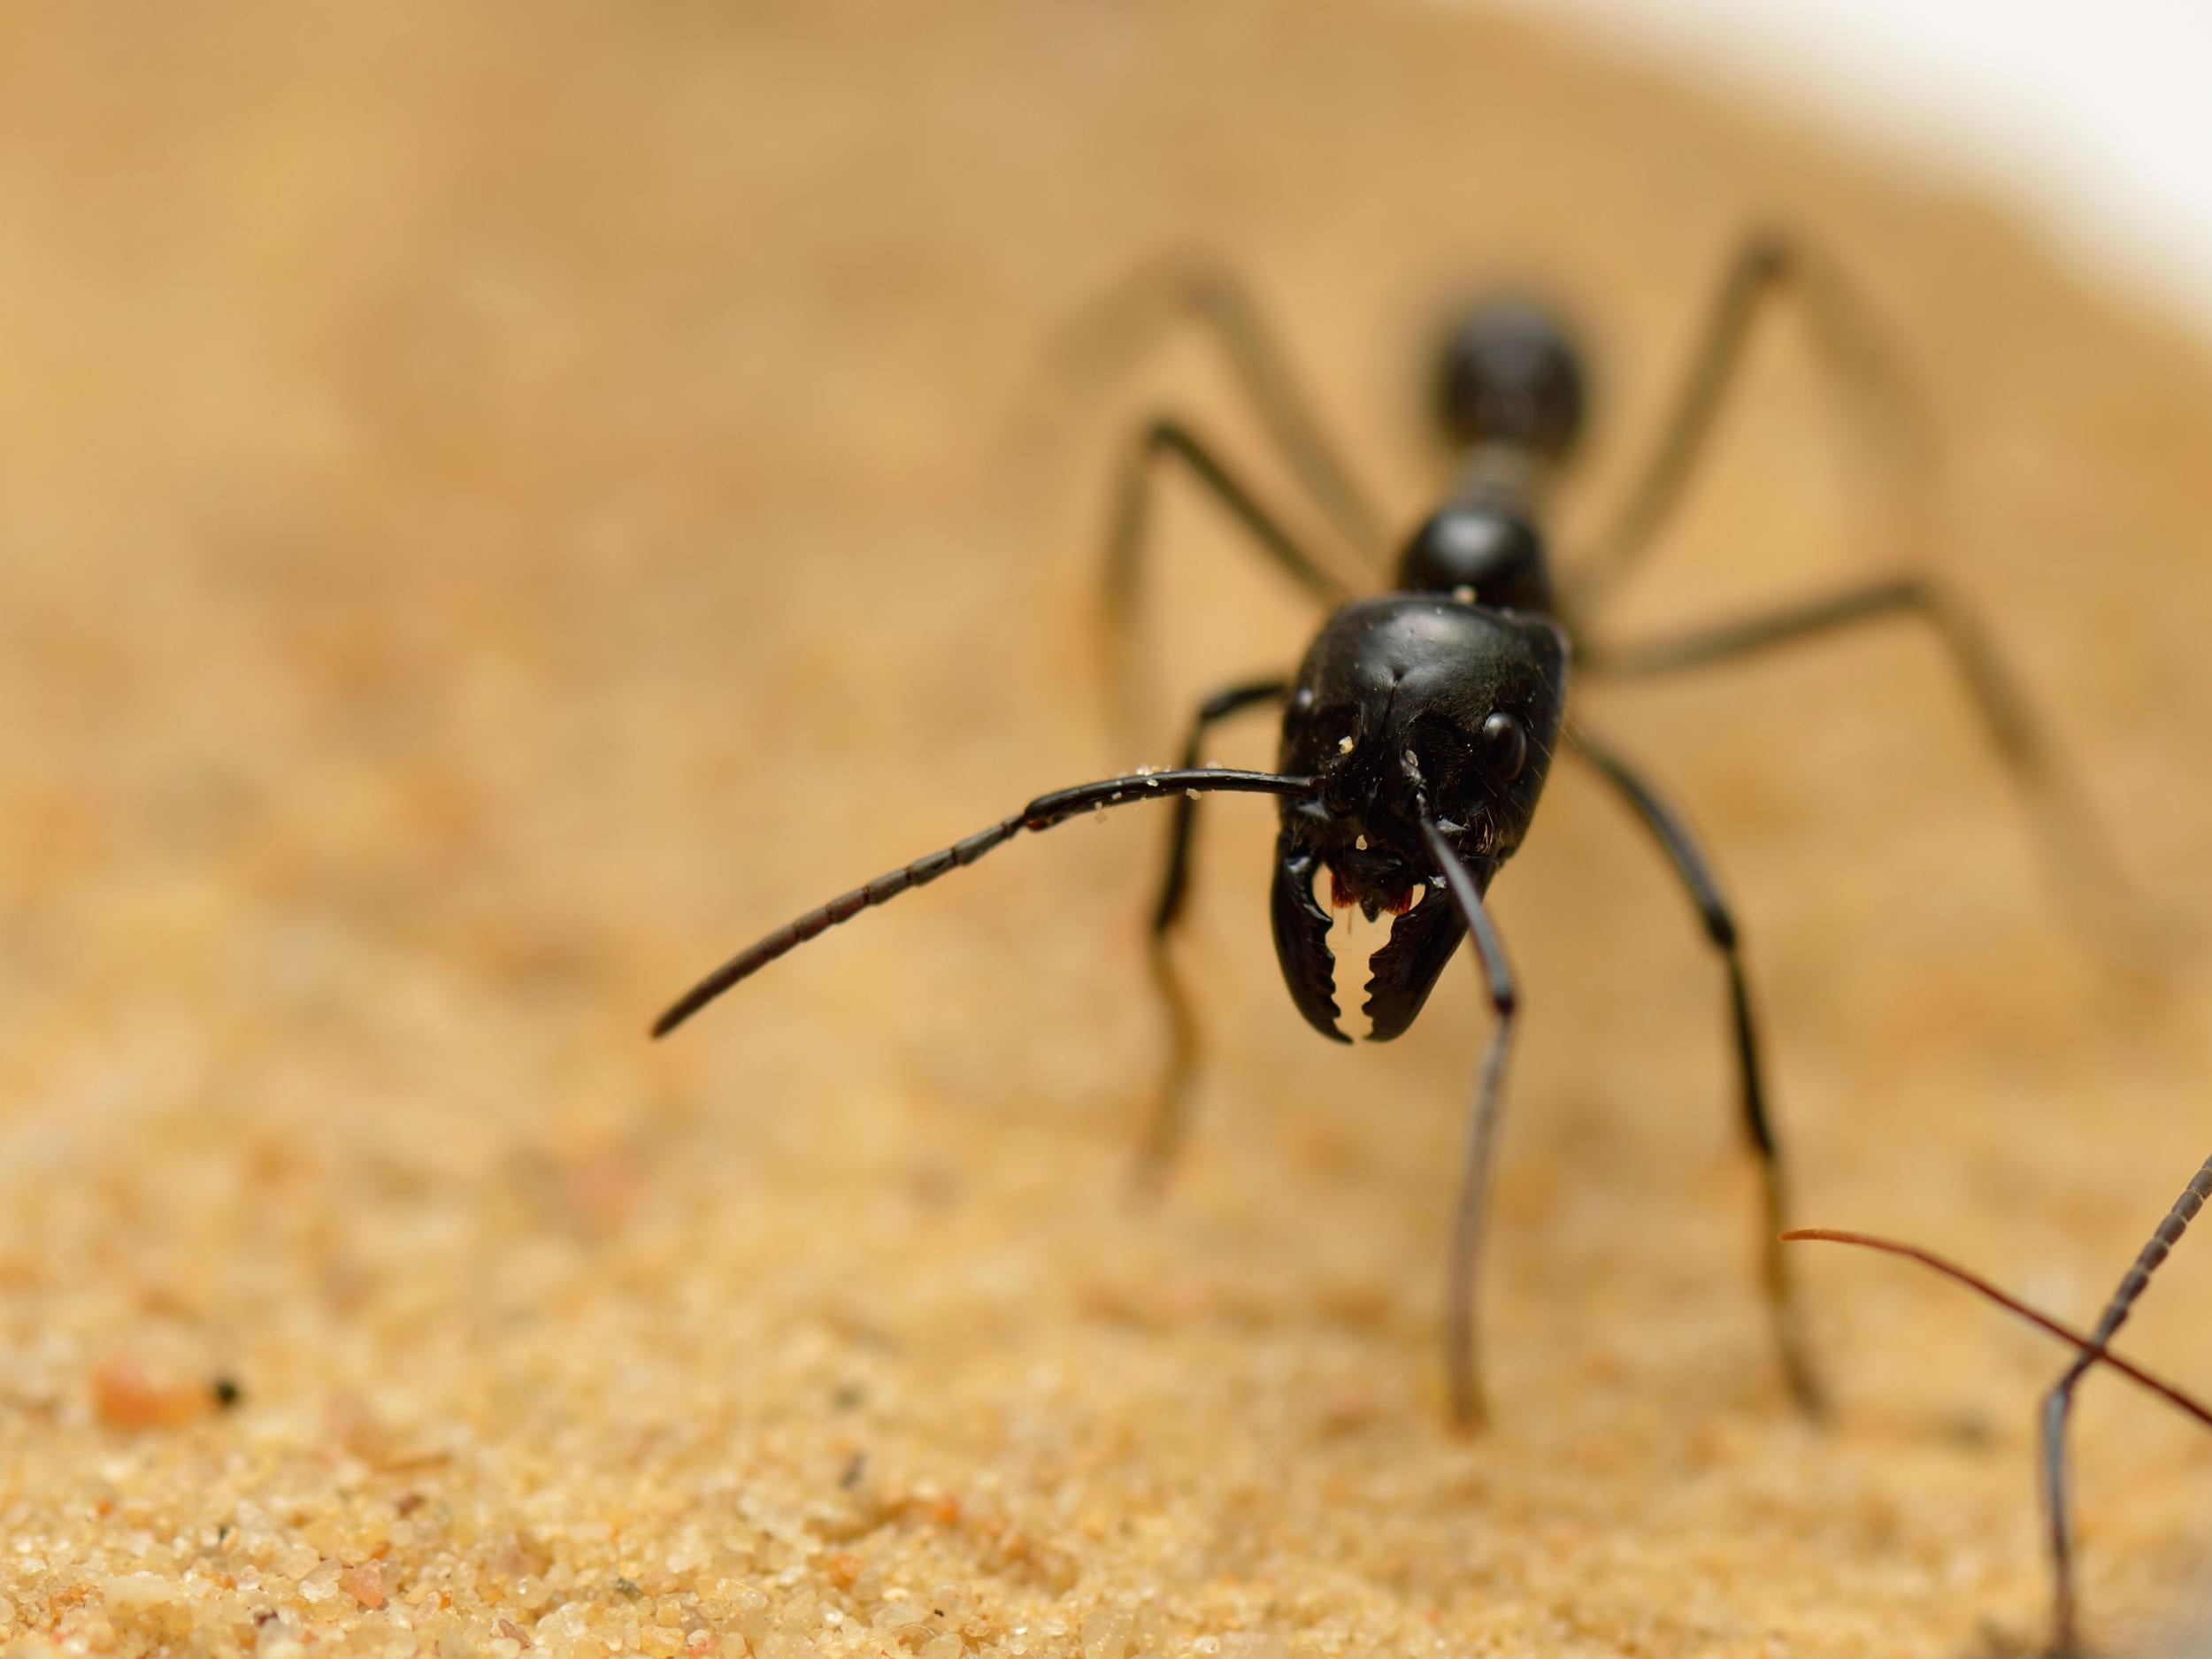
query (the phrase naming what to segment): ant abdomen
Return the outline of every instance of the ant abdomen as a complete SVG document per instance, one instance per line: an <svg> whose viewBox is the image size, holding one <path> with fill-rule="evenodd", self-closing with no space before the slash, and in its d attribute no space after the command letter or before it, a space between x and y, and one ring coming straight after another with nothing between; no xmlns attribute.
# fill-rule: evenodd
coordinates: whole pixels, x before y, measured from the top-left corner
<svg viewBox="0 0 2212 1659"><path fill-rule="evenodd" d="M1581 351L1557 317L1542 306L1519 299L1496 299L1479 303L1450 326L1436 358L1432 415L1447 444L1456 451L1492 447L1525 453L1548 465L1563 461L1575 446L1583 428L1586 403L1586 380Z"/></svg>

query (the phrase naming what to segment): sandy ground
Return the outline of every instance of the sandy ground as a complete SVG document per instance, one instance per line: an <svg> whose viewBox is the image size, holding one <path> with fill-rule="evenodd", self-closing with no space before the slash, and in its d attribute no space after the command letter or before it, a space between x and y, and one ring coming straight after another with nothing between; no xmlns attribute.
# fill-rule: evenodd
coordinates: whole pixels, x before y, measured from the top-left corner
<svg viewBox="0 0 2212 1659"><path fill-rule="evenodd" d="M2042 1613L2027 1433L2047 1348L1903 1267L1827 1252L1802 1263L1840 1417L1816 1433L1785 1407L1752 1284L1753 1187L1728 1106L1718 978L1661 864L1585 778L1562 771L1496 904L1526 988L1489 1299L1497 1425L1475 1441L1447 1431L1434 1348L1449 1174L1481 1024L1463 964L1405 1042L1338 1052L1297 1021L1265 943L1265 806L1217 810L1187 960L1216 1052L1194 1148L1166 1202L1133 1208L1124 1182L1162 1041L1139 941L1161 825L1139 812L1031 841L809 949L661 1048L642 1039L651 1011L719 955L818 898L1133 757L1108 738L1086 622L1103 457L1142 408L1171 399L1279 484L1216 364L1190 345L1037 400L1040 342L1148 250L1196 241L1233 254L1280 312L1356 462L1409 520L1438 479L1416 400L1425 320L1460 285L1502 273L1550 284L1587 324L1603 409L1560 534L1587 534L1647 433L1727 249L1755 219L1786 216L1848 261L1924 374L1949 495L1932 557L1986 608L2143 883L2176 915L2212 915L2202 856L2212 826L2212 362L2171 325L2082 284L1990 208L1806 134L1484 19L1424 7L484 5L20 9L0 26L0 1640L12 1652L1133 1655L1950 1655L2034 1635ZM1660 689L1595 688L1579 703L1689 802L1741 902L1807 1221L1905 1233L2085 1317L2207 1147L2212 995L2201 964L2146 972L2085 948L2044 887L2017 812L1927 641L1902 630ZM1810 355L1787 327L1761 343L1716 465L1618 620L1687 618L1885 564ZM2156 1632L2203 1577L2212 1445L2107 1381L2082 1420L2089 1609L2113 1642ZM1161 657L1178 693L1294 657L1311 618L1195 508L1168 510ZM2141 1313L2138 1357L2212 1383L2212 1248L2185 1248Z"/></svg>

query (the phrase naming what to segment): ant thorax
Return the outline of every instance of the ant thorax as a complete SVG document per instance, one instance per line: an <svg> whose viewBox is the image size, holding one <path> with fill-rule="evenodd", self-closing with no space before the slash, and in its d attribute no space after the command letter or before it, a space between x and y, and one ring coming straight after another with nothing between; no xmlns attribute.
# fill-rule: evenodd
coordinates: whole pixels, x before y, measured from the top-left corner
<svg viewBox="0 0 2212 1659"><path fill-rule="evenodd" d="M1443 594L1491 609L1548 614L1555 608L1547 546L1532 518L1512 497L1493 492L1452 502L1425 519L1409 537L1399 559L1396 586L1406 591Z"/></svg>

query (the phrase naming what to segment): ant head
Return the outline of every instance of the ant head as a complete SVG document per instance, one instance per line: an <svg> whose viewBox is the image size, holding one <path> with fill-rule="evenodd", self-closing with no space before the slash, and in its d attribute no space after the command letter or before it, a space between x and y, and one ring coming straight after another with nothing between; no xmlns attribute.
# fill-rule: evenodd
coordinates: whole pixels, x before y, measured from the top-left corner
<svg viewBox="0 0 2212 1659"><path fill-rule="evenodd" d="M1320 780L1317 794L1284 803L1272 907L1278 956L1294 1001L1315 1028L1340 1041L1328 933L1333 919L1315 886L1325 874L1329 903L1397 915L1388 943L1373 956L1365 1006L1375 1041L1394 1038L1411 1024L1465 929L1465 920L1443 889L1421 834L1424 818L1437 825L1483 887L1522 841L1536 806L1562 722L1566 688L1566 642L1547 618L1507 614L1457 600L1401 595L1346 608L1333 618L1306 656L1284 718L1280 769Z"/></svg>
<svg viewBox="0 0 2212 1659"><path fill-rule="evenodd" d="M1396 583L1399 589L1454 595L1491 609L1548 612L1555 608L1544 543L1530 519L1506 503L1479 497L1449 504L1421 524L1401 555Z"/></svg>
<svg viewBox="0 0 2212 1659"><path fill-rule="evenodd" d="M1564 461L1579 438L1587 399L1582 353L1552 312L1525 301L1500 299L1479 303L1450 327L1437 355L1433 414L1445 442L1458 450L1497 445L1525 451L1548 465Z"/></svg>

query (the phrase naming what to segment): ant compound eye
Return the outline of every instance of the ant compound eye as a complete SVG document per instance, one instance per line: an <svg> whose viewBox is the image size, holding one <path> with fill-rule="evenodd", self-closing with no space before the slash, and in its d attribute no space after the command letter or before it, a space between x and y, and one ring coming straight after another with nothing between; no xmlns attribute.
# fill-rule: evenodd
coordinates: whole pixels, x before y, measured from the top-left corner
<svg viewBox="0 0 2212 1659"><path fill-rule="evenodd" d="M1498 712L1489 715L1479 731L1487 771L1501 781L1509 782L1518 778L1526 765L1528 747L1525 732L1520 722L1509 713Z"/></svg>

